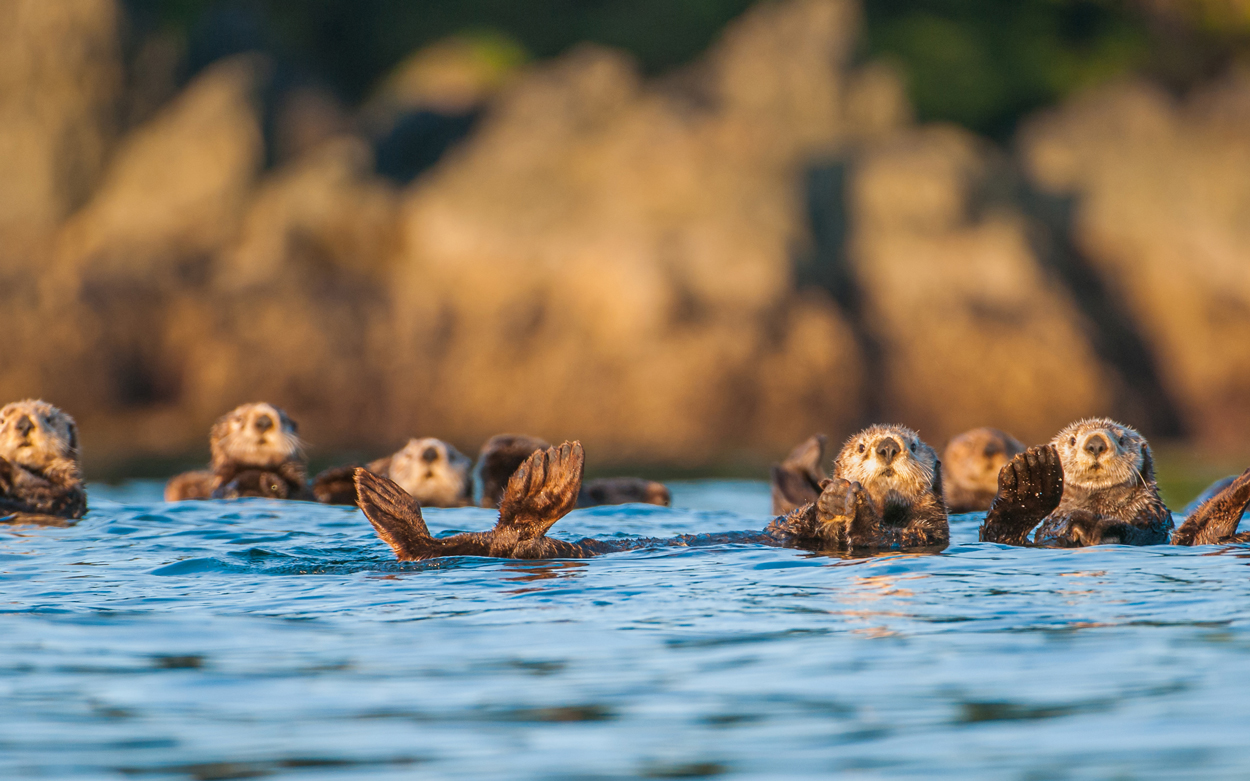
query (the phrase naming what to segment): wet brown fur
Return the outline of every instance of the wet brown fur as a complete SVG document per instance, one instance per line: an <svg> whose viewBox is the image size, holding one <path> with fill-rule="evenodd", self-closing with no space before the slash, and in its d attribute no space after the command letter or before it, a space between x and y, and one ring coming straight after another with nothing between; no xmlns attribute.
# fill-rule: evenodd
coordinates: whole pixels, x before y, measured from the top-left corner
<svg viewBox="0 0 1250 781"><path fill-rule="evenodd" d="M481 507L498 508L511 477L524 461L534 453L549 447L548 443L538 438L525 435L502 434L491 437L483 446L478 457L477 470L482 486Z"/></svg>
<svg viewBox="0 0 1250 781"><path fill-rule="evenodd" d="M54 406L40 400L25 400L0 407L0 523L15 524L65 525L65 521L80 519L87 510L87 499L80 472L77 426L72 417Z"/></svg>
<svg viewBox="0 0 1250 781"><path fill-rule="evenodd" d="M667 487L659 482L633 477L614 477L610 478L600 478L584 481L578 496L577 504L579 508L630 503L642 503L663 506L671 506L671 495Z"/></svg>
<svg viewBox="0 0 1250 781"><path fill-rule="evenodd" d="M817 500L822 492L821 484L827 478L821 466L827 443L827 437L823 434L816 434L794 448L781 463L772 465L771 474L772 513L778 516L785 515Z"/></svg>

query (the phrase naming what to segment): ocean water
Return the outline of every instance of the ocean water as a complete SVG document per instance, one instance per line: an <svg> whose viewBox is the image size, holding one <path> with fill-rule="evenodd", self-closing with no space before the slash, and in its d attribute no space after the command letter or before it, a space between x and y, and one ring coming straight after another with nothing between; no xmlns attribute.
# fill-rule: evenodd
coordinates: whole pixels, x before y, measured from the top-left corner
<svg viewBox="0 0 1250 781"><path fill-rule="evenodd" d="M468 559L400 565L356 509L256 500L162 504L158 484L136 483L116 488L92 486L90 515L76 527L0 529L0 778L100 779L717 778L1115 779L1250 778L1250 551L1245 548L1025 550L975 542L979 515L953 517L953 544L944 554L845 559L752 546L641 550L582 561L527 562ZM759 529L771 518L764 483L709 481L673 484L674 509L632 506L575 511L553 529L558 537ZM494 523L488 510L428 510L432 530L480 530Z"/></svg>

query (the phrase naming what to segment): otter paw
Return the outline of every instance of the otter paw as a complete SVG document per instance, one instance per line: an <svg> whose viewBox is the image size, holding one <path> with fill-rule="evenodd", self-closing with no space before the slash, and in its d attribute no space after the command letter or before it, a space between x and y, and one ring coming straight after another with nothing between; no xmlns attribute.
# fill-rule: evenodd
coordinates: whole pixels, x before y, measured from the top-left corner
<svg viewBox="0 0 1250 781"><path fill-rule="evenodd" d="M1063 494L1063 470L1057 450L1050 445L1032 447L1015 457L1000 470L998 495L995 500L995 504L1003 503L1013 511L1023 513L1039 519L1048 515L1058 506Z"/></svg>
<svg viewBox="0 0 1250 781"><path fill-rule="evenodd" d="M850 524L863 500L863 487L858 483L835 477L827 479L821 482L822 491L816 503L818 521L824 524L831 523Z"/></svg>

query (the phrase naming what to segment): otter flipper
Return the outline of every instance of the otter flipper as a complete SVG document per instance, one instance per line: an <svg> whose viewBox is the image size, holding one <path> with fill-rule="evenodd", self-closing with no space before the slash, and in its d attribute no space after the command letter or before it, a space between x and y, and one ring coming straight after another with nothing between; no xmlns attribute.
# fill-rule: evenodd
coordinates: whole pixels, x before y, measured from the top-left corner
<svg viewBox="0 0 1250 781"><path fill-rule="evenodd" d="M1063 470L1058 451L1051 445L1032 447L1017 455L1000 470L998 492L980 530L980 541L1017 545L1026 545L1028 533L1058 507L1063 493Z"/></svg>
<svg viewBox="0 0 1250 781"><path fill-rule="evenodd" d="M783 515L806 504L815 502L821 494L821 481L825 478L819 466L824 457L827 439L824 434L817 434L797 446L782 463L773 466L771 472L773 515Z"/></svg>
<svg viewBox="0 0 1250 781"><path fill-rule="evenodd" d="M1242 516L1250 505L1250 470L1249 468L1221 491L1206 501L1191 514L1173 536L1172 544L1191 546L1237 541L1250 541L1250 537L1242 540L1243 535L1237 535L1236 530Z"/></svg>
<svg viewBox="0 0 1250 781"><path fill-rule="evenodd" d="M399 560L420 560L440 555L438 541L432 538L422 517L419 502L391 480L376 475L363 468L356 467L354 473L359 506L374 527L379 537L390 545Z"/></svg>
<svg viewBox="0 0 1250 781"><path fill-rule="evenodd" d="M575 508L582 481L584 466L584 451L580 442L565 442L559 446L536 452L529 456L514 473L509 480L500 505L500 516L495 532L514 534L517 540L539 539L555 522Z"/></svg>

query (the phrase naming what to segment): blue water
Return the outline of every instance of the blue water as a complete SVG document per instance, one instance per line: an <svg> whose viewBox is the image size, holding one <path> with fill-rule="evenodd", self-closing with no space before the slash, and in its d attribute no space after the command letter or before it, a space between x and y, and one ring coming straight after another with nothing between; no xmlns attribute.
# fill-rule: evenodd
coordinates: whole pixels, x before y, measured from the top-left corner
<svg viewBox="0 0 1250 781"><path fill-rule="evenodd" d="M521 562L473 559L399 565L357 510L260 500L162 505L157 484L92 487L90 515L75 528L0 530L0 779L281 779L786 777L1052 779L1238 778L1250 777L1250 550L1207 548L1024 550L975 542L978 515L953 518L953 544L944 554L847 560L748 545L636 551L576 562ZM673 484L674 509L633 506L577 511L555 526L555 537L759 529L769 520L767 485L750 481ZM428 510L433 531L487 529L495 516L486 510Z"/></svg>

